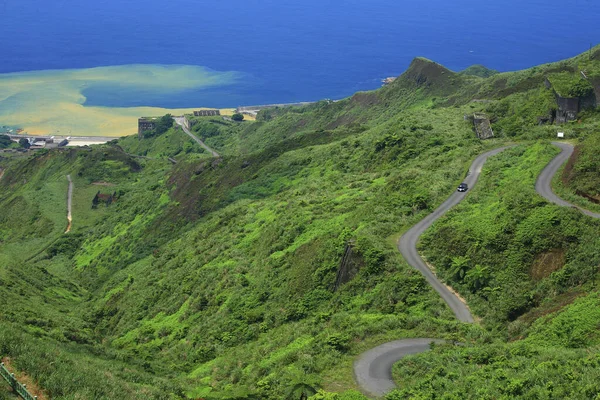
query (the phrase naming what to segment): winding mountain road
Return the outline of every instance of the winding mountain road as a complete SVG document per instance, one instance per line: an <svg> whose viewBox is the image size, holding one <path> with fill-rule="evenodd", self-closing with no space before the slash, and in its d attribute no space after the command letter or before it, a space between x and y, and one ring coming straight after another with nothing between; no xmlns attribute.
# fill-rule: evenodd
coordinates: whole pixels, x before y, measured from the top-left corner
<svg viewBox="0 0 600 400"><path fill-rule="evenodd" d="M354 365L354 373L356 381L364 393L377 397L383 396L396 387L392 377L392 366L398 361L407 355L420 353L429 350L431 342L444 342L438 339L419 338L399 340L383 344L360 355ZM468 192L454 192L445 202L433 212L406 232L400 239L398 243L398 249L409 264L421 272L429 283L440 295L452 310L459 321L472 324L473 318L466 304L448 287L441 282L437 278L417 252L416 245L421 234L451 208L463 200ZM573 205L557 197L552 191L550 186L552 178L564 162L569 158L573 151L573 146L565 143L552 142L562 150L545 168L538 178L535 187L536 191L549 201L561 206L575 207L587 215L599 219L600 215ZM468 175L464 181L471 188L476 184L485 162L489 157L497 154L512 146L506 146L485 153L477 157L472 164Z"/></svg>
<svg viewBox="0 0 600 400"><path fill-rule="evenodd" d="M538 193L549 201L560 206L577 208L581 212L593 218L600 219L600 214L589 211L566 201L558 197L551 189L551 182L553 177L561 166L570 158L574 150L574 146L567 143L553 142L551 143L561 149L561 153L552 160L544 169L540 174L536 182L535 188Z"/></svg>
<svg viewBox="0 0 600 400"><path fill-rule="evenodd" d="M356 381L365 393L377 397L381 396L394 389L396 386L392 378L392 366L398 361L408 355L421 353L429 350L432 342L442 343L443 341L437 339L423 338L415 339L403 339L385 343L366 352L361 355L354 365L354 372Z"/></svg>
<svg viewBox="0 0 600 400"><path fill-rule="evenodd" d="M434 211L406 232L400 239L398 243L398 249L409 264L421 272L425 277L428 282L440 295L461 322L472 323L473 318L467 306L454 292L441 282L437 278L417 252L416 245L421 235L438 219L442 216L450 209L459 203L467 196L468 192L461 192L455 191L447 200ZM497 154L512 146L507 146L483 153L474 160L464 181L471 189L475 186L487 158Z"/></svg>
<svg viewBox="0 0 600 400"><path fill-rule="evenodd" d="M208 146L201 140L189 131L186 127L184 123L184 118L186 117L174 117L175 122L182 128L185 133L189 136L214 157L217 158L221 156L218 153Z"/></svg>

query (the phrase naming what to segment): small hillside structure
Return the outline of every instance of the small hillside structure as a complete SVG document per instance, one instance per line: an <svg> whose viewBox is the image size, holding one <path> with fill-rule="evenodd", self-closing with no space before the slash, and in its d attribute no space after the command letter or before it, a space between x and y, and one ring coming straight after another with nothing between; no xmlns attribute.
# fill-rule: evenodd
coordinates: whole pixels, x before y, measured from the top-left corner
<svg viewBox="0 0 600 400"><path fill-rule="evenodd" d="M156 128L156 122L157 118L152 118L144 117L138 119L138 138L142 139L144 136L144 132L149 131L150 131Z"/></svg>
<svg viewBox="0 0 600 400"><path fill-rule="evenodd" d="M552 117L557 124L563 124L567 122L577 120L579 112L585 109L594 108L597 106L596 89L591 83L585 73L582 70L580 74L573 74L572 76L568 73L557 74L550 76L545 79L545 86L553 91L557 105L556 115Z"/></svg>
<svg viewBox="0 0 600 400"><path fill-rule="evenodd" d="M113 202L117 200L117 193L115 192L112 194L102 194L99 190L92 201L92 209L96 209L97 208L99 204L103 204L107 207L111 205Z"/></svg>
<svg viewBox="0 0 600 400"><path fill-rule="evenodd" d="M556 99L558 108L556 113L556 117L555 121L560 124L576 120L578 114L580 110L580 98L566 98L556 94Z"/></svg>
<svg viewBox="0 0 600 400"><path fill-rule="evenodd" d="M195 117L215 116L220 116L220 110L197 110L199 111L194 111L193 113Z"/></svg>
<svg viewBox="0 0 600 400"><path fill-rule="evenodd" d="M478 138L482 140L494 137L494 136L490 121L486 114L482 113L475 113L473 116L473 121L475 130Z"/></svg>

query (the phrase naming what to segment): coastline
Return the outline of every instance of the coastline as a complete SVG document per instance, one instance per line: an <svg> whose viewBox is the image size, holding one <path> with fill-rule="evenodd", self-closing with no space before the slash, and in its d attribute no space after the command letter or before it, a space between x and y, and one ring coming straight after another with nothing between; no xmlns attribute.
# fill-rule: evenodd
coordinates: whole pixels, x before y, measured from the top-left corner
<svg viewBox="0 0 600 400"><path fill-rule="evenodd" d="M151 107L119 108L87 107L81 106L72 109L68 119L57 122L53 119L42 121L33 121L25 115L17 114L12 116L8 119L0 116L0 125L17 126L23 131L19 134L35 136L80 137L108 137L115 138L137 134L138 117L147 116L161 116L168 113L175 115L192 114L194 110L205 110L210 108L203 107L176 109L171 109ZM222 116L232 116L235 112L236 108L219 109ZM20 116L24 117L21 121Z"/></svg>
<svg viewBox="0 0 600 400"><path fill-rule="evenodd" d="M133 97L152 104L151 99L176 98L189 90L212 90L218 87L225 87L239 83L243 77L240 73L215 71L202 67L190 65L180 65L134 64L80 69L46 70L0 74L0 126L18 127L29 135L78 136L105 136L118 137L137 133L137 119L143 116L182 115L202 108L182 108L109 106L87 105L86 91L92 89L102 90L117 97ZM221 110L221 115L232 115L234 108Z"/></svg>

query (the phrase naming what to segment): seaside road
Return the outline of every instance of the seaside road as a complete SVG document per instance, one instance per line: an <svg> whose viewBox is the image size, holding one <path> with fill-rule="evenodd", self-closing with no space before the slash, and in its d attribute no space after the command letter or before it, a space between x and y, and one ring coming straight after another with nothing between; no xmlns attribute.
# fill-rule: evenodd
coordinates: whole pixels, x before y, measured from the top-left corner
<svg viewBox="0 0 600 400"><path fill-rule="evenodd" d="M593 218L600 219L600 214L589 211L568 202L558 197L551 189L551 182L553 177L561 166L570 158L574 150L573 145L567 143L555 142L551 143L561 149L561 153L554 158L544 169L539 176L536 182L535 189L538 193L549 201L560 206L576 208L583 213Z"/></svg>
<svg viewBox="0 0 600 400"><path fill-rule="evenodd" d="M399 340L383 344L360 355L354 365L354 373L356 381L365 393L374 396L382 396L396 387L391 375L392 366L406 355L419 353L429 350L430 342L444 342L436 339L419 338ZM398 243L398 248L409 264L418 270L424 275L428 282L443 298L460 321L472 324L473 318L467 306L446 286L439 281L418 254L416 247L417 242L422 233L447 211L465 198L468 192L460 192L456 191L440 206L431 214L415 225L403 235ZM472 189L477 181L487 158L497 154L512 146L506 146L482 154L473 161L468 174L464 181Z"/></svg>
<svg viewBox="0 0 600 400"><path fill-rule="evenodd" d="M214 157L215 157L217 158L221 156L215 151L208 146L202 141L188 130L185 126L183 120L184 122L184 117L174 117L175 122L179 125L180 125L184 132L189 136Z"/></svg>

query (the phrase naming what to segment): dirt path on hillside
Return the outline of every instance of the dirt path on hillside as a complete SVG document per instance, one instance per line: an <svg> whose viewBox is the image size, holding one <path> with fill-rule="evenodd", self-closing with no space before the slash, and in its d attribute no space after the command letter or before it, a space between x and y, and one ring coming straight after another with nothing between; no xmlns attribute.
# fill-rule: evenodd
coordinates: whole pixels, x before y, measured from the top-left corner
<svg viewBox="0 0 600 400"><path fill-rule="evenodd" d="M3 178L4 174L5 170L4 172L4 169L0 168L0 180Z"/></svg>
<svg viewBox="0 0 600 400"><path fill-rule="evenodd" d="M66 175L69 182L69 184L67 196L67 216L68 224L65 233L69 233L71 231L72 225L72 198L73 190L74 186L70 175Z"/></svg>

